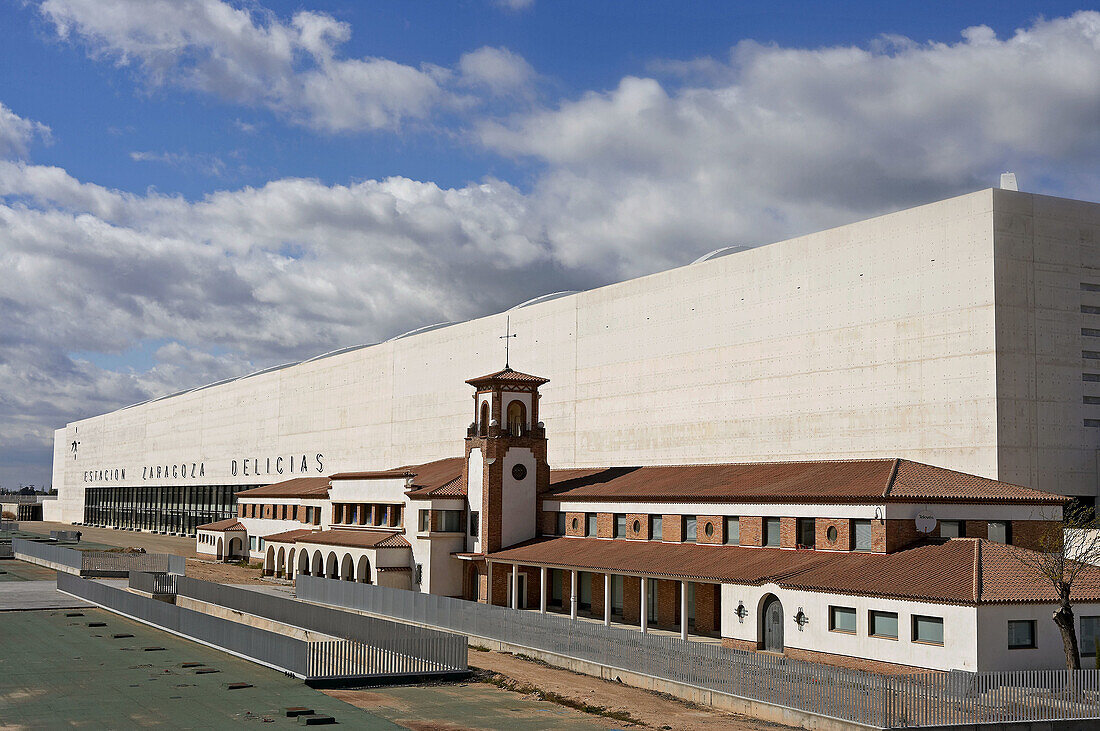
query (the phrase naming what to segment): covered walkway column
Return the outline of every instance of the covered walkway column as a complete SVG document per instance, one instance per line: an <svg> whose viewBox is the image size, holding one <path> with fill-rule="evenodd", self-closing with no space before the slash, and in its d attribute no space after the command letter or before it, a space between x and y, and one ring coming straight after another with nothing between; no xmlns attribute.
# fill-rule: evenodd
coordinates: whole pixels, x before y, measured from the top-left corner
<svg viewBox="0 0 1100 731"><path fill-rule="evenodd" d="M641 585L640 598L641 596L640 607L640 627L643 634L648 633L648 578L644 577L640 578Z"/></svg>
<svg viewBox="0 0 1100 731"><path fill-rule="evenodd" d="M547 607L548 574L549 571L547 567L543 566L540 570L540 603L539 610L541 614L545 614Z"/></svg>
<svg viewBox="0 0 1100 731"><path fill-rule="evenodd" d="M570 618L576 621L578 612L578 572L575 570L571 570L570 575L571 584L570 599Z"/></svg>
<svg viewBox="0 0 1100 731"><path fill-rule="evenodd" d="M511 577L511 609L519 609L519 565L513 562Z"/></svg>
<svg viewBox="0 0 1100 731"><path fill-rule="evenodd" d="M688 640L688 581L680 581L680 616L681 620L680 635L682 640Z"/></svg>
<svg viewBox="0 0 1100 731"><path fill-rule="evenodd" d="M611 599L612 595L611 588L611 574L605 574L603 583L604 589L604 626L611 626Z"/></svg>

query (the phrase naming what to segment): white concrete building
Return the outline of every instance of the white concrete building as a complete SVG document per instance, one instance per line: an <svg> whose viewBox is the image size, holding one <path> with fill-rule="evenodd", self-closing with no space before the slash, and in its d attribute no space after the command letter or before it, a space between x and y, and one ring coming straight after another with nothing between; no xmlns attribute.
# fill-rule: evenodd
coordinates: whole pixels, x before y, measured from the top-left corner
<svg viewBox="0 0 1100 731"><path fill-rule="evenodd" d="M511 311L516 365L547 376L540 418L554 436L547 459L556 467L899 457L1092 500L1097 492L1100 437L1100 205L1003 190L982 191L593 290L526 304ZM234 516L233 491L285 479L424 462L451 455L453 438L469 421L463 377L497 367L504 314L426 331L187 391L69 424L57 431L53 481L60 494L50 518L192 534L196 525Z"/></svg>

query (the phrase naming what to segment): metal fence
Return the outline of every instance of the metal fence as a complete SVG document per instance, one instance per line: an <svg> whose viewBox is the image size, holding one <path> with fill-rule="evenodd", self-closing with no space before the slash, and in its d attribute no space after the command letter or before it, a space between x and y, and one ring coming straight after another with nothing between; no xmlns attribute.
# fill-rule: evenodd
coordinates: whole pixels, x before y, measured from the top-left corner
<svg viewBox="0 0 1100 731"><path fill-rule="evenodd" d="M81 552L59 546L23 539L13 538L12 543L13 551L16 557L34 563L48 563L72 573L78 573L81 569Z"/></svg>
<svg viewBox="0 0 1100 731"><path fill-rule="evenodd" d="M446 674L466 671L468 650L466 638L462 635L365 616L245 589L208 582L181 576L176 581L177 595L217 605L287 625L349 641L347 647L328 643L311 654L311 663L335 663L337 668L358 667L357 663L368 663L373 675L411 675Z"/></svg>
<svg viewBox="0 0 1100 731"><path fill-rule="evenodd" d="M172 596L176 594L176 575L167 573L149 573L136 571L130 573L128 579L129 588L156 596Z"/></svg>
<svg viewBox="0 0 1100 731"><path fill-rule="evenodd" d="M12 545L9 543L0 543L0 559L14 558L14 553Z"/></svg>
<svg viewBox="0 0 1100 731"><path fill-rule="evenodd" d="M1058 671L916 673L908 675L885 675L745 651L600 624L575 621L563 616L511 609L411 591L301 575L296 578L297 597L313 602L341 606L595 663L599 665L880 728L903 728L912 726L1100 718L1100 670Z"/></svg>
<svg viewBox="0 0 1100 731"><path fill-rule="evenodd" d="M15 556L33 563L48 563L61 570L84 575L104 575L125 576L132 572L184 574L186 562L185 557L167 554L131 553L104 551L83 551L42 542L13 538L12 543Z"/></svg>
<svg viewBox="0 0 1100 731"><path fill-rule="evenodd" d="M0 532L15 532L19 530L19 526L18 522L7 520L0 520Z"/></svg>
<svg viewBox="0 0 1100 731"><path fill-rule="evenodd" d="M79 541L82 533L78 531L62 531L50 530L50 538L59 541Z"/></svg>

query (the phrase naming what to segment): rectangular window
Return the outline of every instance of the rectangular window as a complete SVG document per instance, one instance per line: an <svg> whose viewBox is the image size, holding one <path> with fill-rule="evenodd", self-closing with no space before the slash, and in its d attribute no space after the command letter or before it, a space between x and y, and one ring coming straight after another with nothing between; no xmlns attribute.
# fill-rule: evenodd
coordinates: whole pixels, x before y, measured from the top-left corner
<svg viewBox="0 0 1100 731"><path fill-rule="evenodd" d="M614 532L613 536L618 539L626 537L626 514L614 514Z"/></svg>
<svg viewBox="0 0 1100 731"><path fill-rule="evenodd" d="M1004 544L1011 544L1011 526L1009 522L1005 521L989 521L987 527L987 534L988 540Z"/></svg>
<svg viewBox="0 0 1100 731"><path fill-rule="evenodd" d="M332 523L343 523L343 504L333 504L333 514Z"/></svg>
<svg viewBox="0 0 1100 731"><path fill-rule="evenodd" d="M696 543L697 539L697 516L691 515L693 516L684 516L683 523L683 533L682 538L684 542Z"/></svg>
<svg viewBox="0 0 1100 731"><path fill-rule="evenodd" d="M829 627L830 631L855 634L857 630L856 625L857 618L855 608L849 607L829 606Z"/></svg>
<svg viewBox="0 0 1100 731"><path fill-rule="evenodd" d="M1097 655L1100 648L1100 616L1080 616L1080 650L1082 656L1093 657Z"/></svg>
<svg viewBox="0 0 1100 731"><path fill-rule="evenodd" d="M357 504L351 504L345 507L345 522L349 524L353 524L357 523Z"/></svg>
<svg viewBox="0 0 1100 731"><path fill-rule="evenodd" d="M427 509L421 509L419 512L419 525L418 530L423 533L430 532L431 528L431 511Z"/></svg>
<svg viewBox="0 0 1100 731"><path fill-rule="evenodd" d="M1035 620L1009 620L1007 628L1008 640L1008 649L1030 649L1036 647L1035 629L1036 625Z"/></svg>
<svg viewBox="0 0 1100 731"><path fill-rule="evenodd" d="M943 628L943 619L939 617L935 617L918 615L912 615L912 641L923 643L940 645L944 645Z"/></svg>
<svg viewBox="0 0 1100 731"><path fill-rule="evenodd" d="M257 549L256 540L256 536L252 536L249 538L250 550L255 552Z"/></svg>
<svg viewBox="0 0 1100 731"><path fill-rule="evenodd" d="M814 548L816 541L816 536L815 519L811 518L798 518L798 545L803 547Z"/></svg>
<svg viewBox="0 0 1100 731"><path fill-rule="evenodd" d="M313 525L320 525L322 516L320 507L312 507L313 513Z"/></svg>
<svg viewBox="0 0 1100 731"><path fill-rule="evenodd" d="M479 511L470 511L470 533L471 537L476 538L479 536Z"/></svg>
<svg viewBox="0 0 1100 731"><path fill-rule="evenodd" d="M724 519L724 543L728 545L739 545L739 518L734 516L726 516Z"/></svg>
<svg viewBox="0 0 1100 731"><path fill-rule="evenodd" d="M595 537L598 535L597 520L597 513L586 513L585 526L585 535L588 537Z"/></svg>
<svg viewBox="0 0 1100 731"><path fill-rule="evenodd" d="M371 506L368 504L359 504L359 525L366 525L371 519Z"/></svg>
<svg viewBox="0 0 1100 731"><path fill-rule="evenodd" d="M869 634L874 637L894 639L898 639L898 614L894 612L873 611L873 610L869 612Z"/></svg>
<svg viewBox="0 0 1100 731"><path fill-rule="evenodd" d="M391 505L389 508L389 520L388 527L399 527L401 524L402 506L396 505Z"/></svg>
<svg viewBox="0 0 1100 731"><path fill-rule="evenodd" d="M562 536L566 535L566 512L556 512L556 531L555 535Z"/></svg>
<svg viewBox="0 0 1100 731"><path fill-rule="evenodd" d="M870 520L853 520L853 550L858 551L870 551L872 547L872 529Z"/></svg>
<svg viewBox="0 0 1100 731"><path fill-rule="evenodd" d="M780 518L764 518L764 541L763 545L767 547L779 547L781 542L780 533Z"/></svg>
<svg viewBox="0 0 1100 731"><path fill-rule="evenodd" d="M966 533L965 528L965 522L957 520L945 520L940 522L940 536L946 538L956 538L965 537Z"/></svg>
<svg viewBox="0 0 1100 731"><path fill-rule="evenodd" d="M651 515L649 518L649 534L650 540L659 541L663 539L663 515Z"/></svg>
<svg viewBox="0 0 1100 731"><path fill-rule="evenodd" d="M462 532L462 526L463 510L444 510L439 512L440 520L440 530L444 532Z"/></svg>

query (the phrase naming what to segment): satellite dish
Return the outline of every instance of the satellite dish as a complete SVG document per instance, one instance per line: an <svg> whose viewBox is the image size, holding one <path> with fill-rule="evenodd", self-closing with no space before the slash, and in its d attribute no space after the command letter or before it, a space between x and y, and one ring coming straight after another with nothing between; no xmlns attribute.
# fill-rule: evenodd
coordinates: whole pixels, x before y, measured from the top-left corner
<svg viewBox="0 0 1100 731"><path fill-rule="evenodd" d="M936 526L937 522L935 517L929 511L922 511L917 516L915 520L916 529L920 532L926 534L931 533Z"/></svg>
<svg viewBox="0 0 1100 731"><path fill-rule="evenodd" d="M1000 188L1005 190L1018 191L1018 186L1015 173L1007 172L1000 175Z"/></svg>

